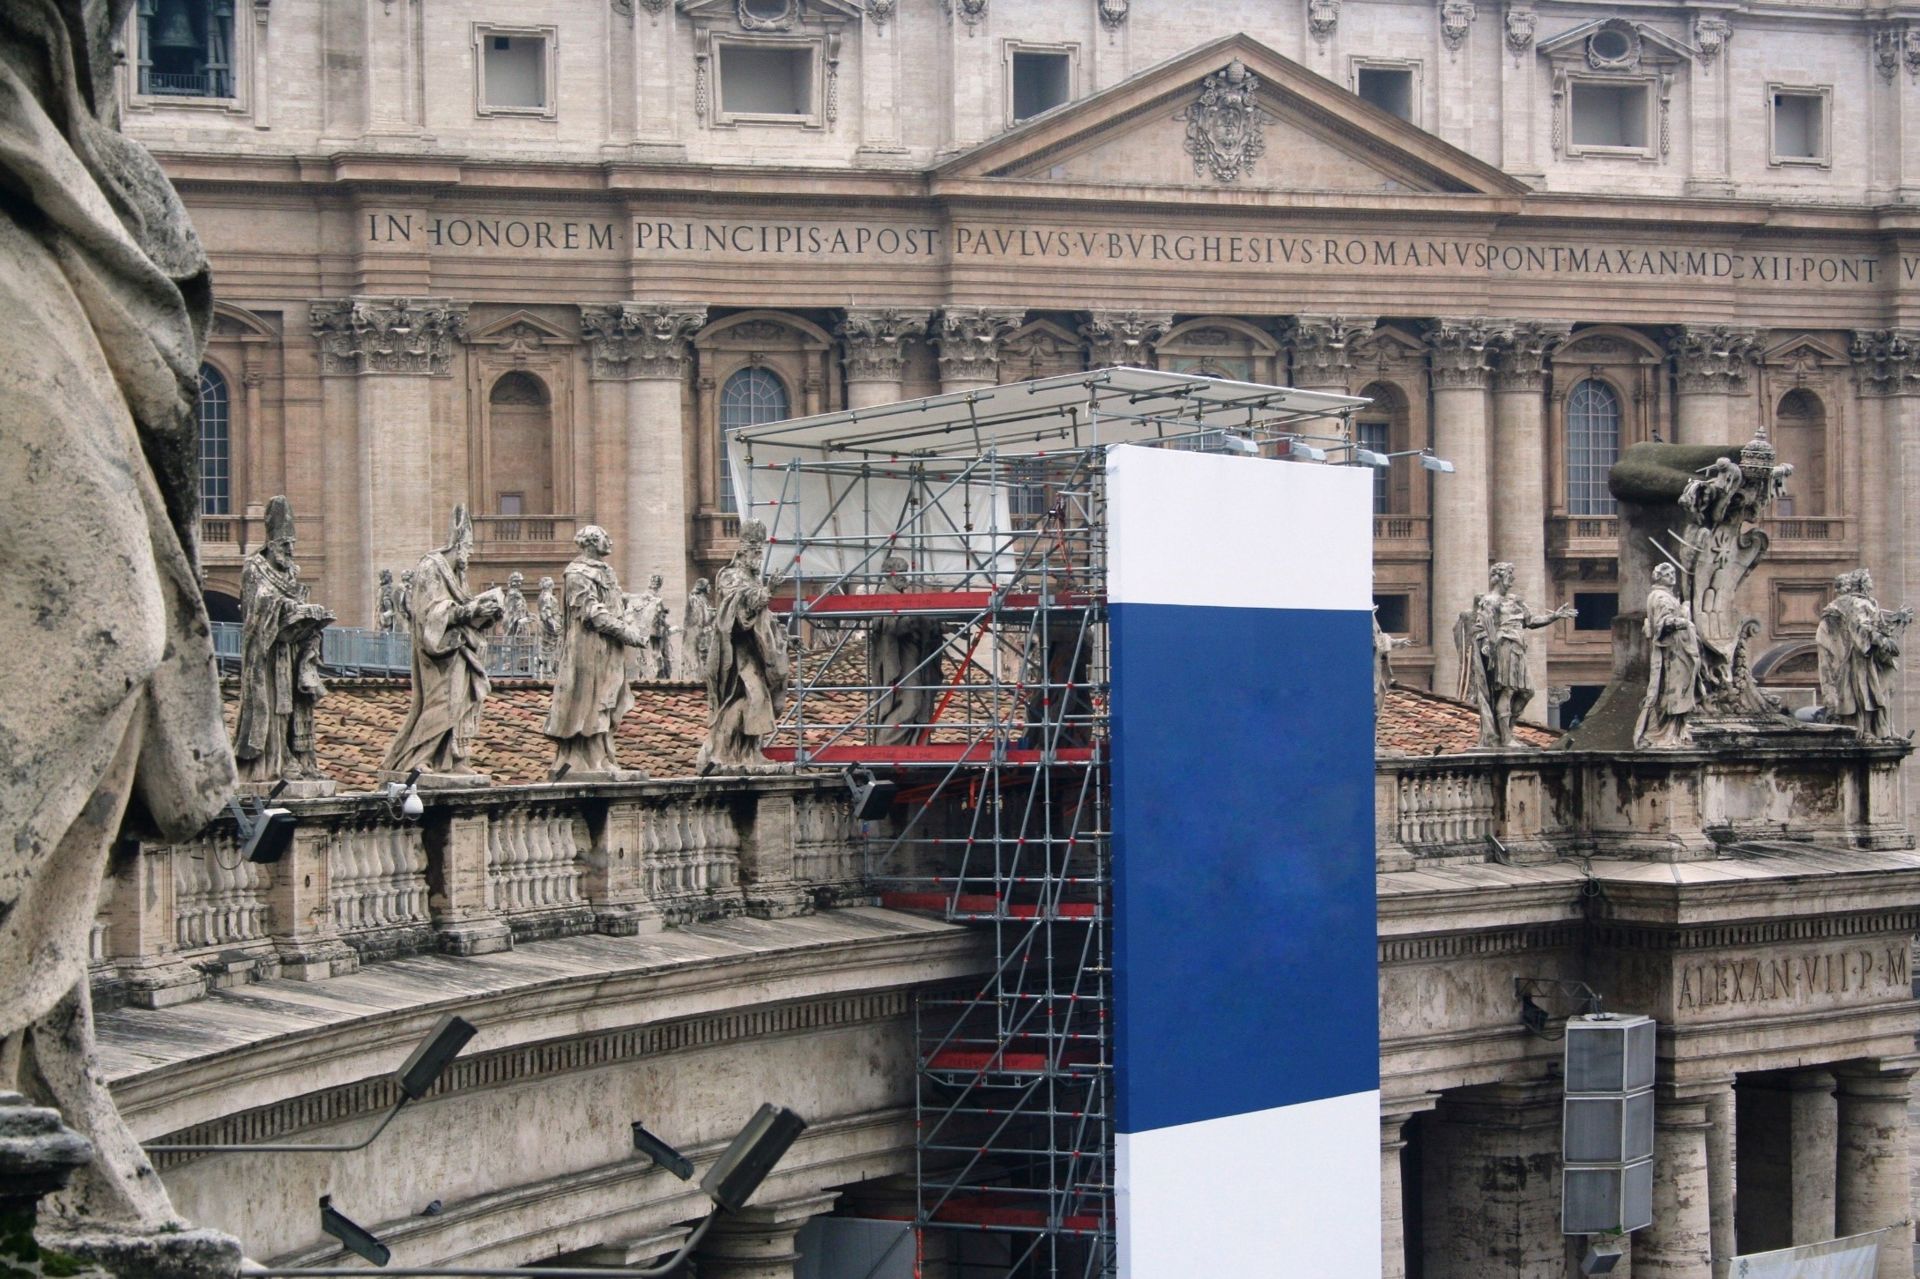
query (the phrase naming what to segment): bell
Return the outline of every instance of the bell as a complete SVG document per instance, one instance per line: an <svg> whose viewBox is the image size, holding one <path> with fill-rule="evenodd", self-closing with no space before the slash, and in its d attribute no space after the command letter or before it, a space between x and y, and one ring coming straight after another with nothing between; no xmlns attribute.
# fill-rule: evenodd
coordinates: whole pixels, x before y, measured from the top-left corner
<svg viewBox="0 0 1920 1279"><path fill-rule="evenodd" d="M157 33L151 37L150 44L154 49L195 49L199 43L193 32L190 16L184 0L174 0L163 8Z"/></svg>

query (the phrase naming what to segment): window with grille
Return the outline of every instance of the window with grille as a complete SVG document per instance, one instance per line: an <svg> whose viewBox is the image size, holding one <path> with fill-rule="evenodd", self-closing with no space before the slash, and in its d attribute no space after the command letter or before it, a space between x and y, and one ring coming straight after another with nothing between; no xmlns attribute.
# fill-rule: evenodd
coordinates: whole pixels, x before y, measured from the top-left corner
<svg viewBox="0 0 1920 1279"><path fill-rule="evenodd" d="M1608 487L1608 474L1620 454L1620 401L1611 386L1594 378L1576 383L1567 401L1567 513L1577 516L1613 515L1617 507Z"/></svg>
<svg viewBox="0 0 1920 1279"><path fill-rule="evenodd" d="M231 513L231 443L228 387L223 376L211 366L203 365L200 371L200 385L197 409L199 460L199 493L201 513L207 515L227 515Z"/></svg>
<svg viewBox="0 0 1920 1279"><path fill-rule="evenodd" d="M1359 448L1384 455L1391 452L1391 424L1384 420L1359 420L1354 423L1355 442ZM1373 510L1376 515L1388 513L1390 504L1389 469L1385 467L1373 468Z"/></svg>
<svg viewBox="0 0 1920 1279"><path fill-rule="evenodd" d="M140 94L177 97L229 99L236 97L233 70L234 0L140 0L136 8L137 90Z"/></svg>
<svg viewBox="0 0 1920 1279"><path fill-rule="evenodd" d="M718 458L718 506L721 511L731 513L737 509L726 452L726 434L733 429L779 421L790 416L790 402L785 386L775 374L760 367L748 367L735 372L726 381L720 394L719 421L721 436Z"/></svg>

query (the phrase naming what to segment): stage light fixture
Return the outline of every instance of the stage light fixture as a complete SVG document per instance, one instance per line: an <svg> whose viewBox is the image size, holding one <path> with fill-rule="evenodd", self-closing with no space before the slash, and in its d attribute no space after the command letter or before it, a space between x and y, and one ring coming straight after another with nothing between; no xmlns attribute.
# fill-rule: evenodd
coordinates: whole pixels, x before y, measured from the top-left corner
<svg viewBox="0 0 1920 1279"><path fill-rule="evenodd" d="M391 1251L379 1238L332 1207L330 1195L322 1195L319 1200L322 1232L339 1240L347 1249L375 1266L384 1267L391 1258Z"/></svg>
<svg viewBox="0 0 1920 1279"><path fill-rule="evenodd" d="M1623 1250L1620 1244L1613 1242L1590 1241L1587 1250L1580 1263L1580 1275L1585 1276L1612 1274L1623 1257Z"/></svg>
<svg viewBox="0 0 1920 1279"><path fill-rule="evenodd" d="M1289 457L1297 461L1325 462L1327 456L1326 450L1310 444L1302 439L1295 437L1288 442Z"/></svg>
<svg viewBox="0 0 1920 1279"><path fill-rule="evenodd" d="M237 842L244 859L253 863L270 864L279 862L291 845L297 822L289 809L265 806L285 786L284 781L264 800L254 800L250 805L235 797L229 799L229 809L235 821Z"/></svg>
<svg viewBox="0 0 1920 1279"><path fill-rule="evenodd" d="M1454 464L1448 460L1437 457L1429 453L1423 452L1419 454L1421 466L1430 472L1441 473L1454 473L1456 469Z"/></svg>
<svg viewBox="0 0 1920 1279"><path fill-rule="evenodd" d="M1221 436L1221 442L1224 448L1250 456L1258 456L1261 447L1257 441L1249 437L1230 432L1224 432Z"/></svg>
<svg viewBox="0 0 1920 1279"><path fill-rule="evenodd" d="M692 1162L668 1143L650 1132L636 1120L631 1126L633 1145L635 1149L648 1156L655 1165L663 1168L682 1181L690 1180L694 1170Z"/></svg>
<svg viewBox="0 0 1920 1279"><path fill-rule="evenodd" d="M806 1127L805 1121L789 1109L764 1103L702 1180L701 1187L719 1207L729 1212L738 1212L744 1207L772 1169Z"/></svg>
<svg viewBox="0 0 1920 1279"><path fill-rule="evenodd" d="M1363 448L1355 448L1355 460L1360 464L1383 469L1390 466L1391 459L1390 455Z"/></svg>
<svg viewBox="0 0 1920 1279"><path fill-rule="evenodd" d="M897 783L889 779L881 779L869 768L849 768L842 775L849 790L854 818L863 821L877 820L887 815L899 788Z"/></svg>

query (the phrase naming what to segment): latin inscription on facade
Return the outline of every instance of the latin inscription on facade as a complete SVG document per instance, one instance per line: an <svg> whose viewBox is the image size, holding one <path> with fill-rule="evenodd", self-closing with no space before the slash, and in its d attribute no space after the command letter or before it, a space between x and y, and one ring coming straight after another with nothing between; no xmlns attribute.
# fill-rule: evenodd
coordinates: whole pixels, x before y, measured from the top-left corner
<svg viewBox="0 0 1920 1279"><path fill-rule="evenodd" d="M1759 955L1735 955L1679 965L1674 971L1674 1006L1679 1012L1763 1006L1784 1003L1804 1005L1854 1002L1887 996L1909 997L1911 990L1911 953L1909 944L1901 940L1829 951L1772 951Z"/></svg>

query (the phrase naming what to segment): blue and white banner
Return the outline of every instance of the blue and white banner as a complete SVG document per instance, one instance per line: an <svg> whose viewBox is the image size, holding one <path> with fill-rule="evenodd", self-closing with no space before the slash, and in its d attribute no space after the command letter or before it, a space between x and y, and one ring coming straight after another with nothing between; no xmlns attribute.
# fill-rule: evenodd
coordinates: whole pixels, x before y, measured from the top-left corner
<svg viewBox="0 0 1920 1279"><path fill-rule="evenodd" d="M1371 472L1347 468L1122 446L1109 450L1107 489L1113 764L1115 1050L1119 1254L1121 1279L1179 1279L1206 1274L1376 1278L1381 1270L1378 1041L1371 662Z"/></svg>
<svg viewBox="0 0 1920 1279"><path fill-rule="evenodd" d="M1820 1243L1735 1257L1729 1269L1730 1279L1875 1279L1882 1246L1911 1251L1914 1231L1910 1223Z"/></svg>

